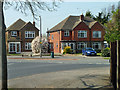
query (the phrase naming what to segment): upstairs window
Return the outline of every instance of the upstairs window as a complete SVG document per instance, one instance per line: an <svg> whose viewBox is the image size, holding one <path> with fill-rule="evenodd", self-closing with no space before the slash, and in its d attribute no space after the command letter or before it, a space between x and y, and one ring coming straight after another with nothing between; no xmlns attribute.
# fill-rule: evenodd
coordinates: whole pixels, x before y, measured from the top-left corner
<svg viewBox="0 0 120 90"><path fill-rule="evenodd" d="M64 36L69 36L69 31L67 30L65 31L64 32Z"/></svg>
<svg viewBox="0 0 120 90"><path fill-rule="evenodd" d="M101 31L93 31L93 38L101 38Z"/></svg>
<svg viewBox="0 0 120 90"><path fill-rule="evenodd" d="M11 36L17 36L17 31L11 31Z"/></svg>
<svg viewBox="0 0 120 90"><path fill-rule="evenodd" d="M32 43L29 42L25 43L25 50L31 50L31 44Z"/></svg>
<svg viewBox="0 0 120 90"><path fill-rule="evenodd" d="M34 38L35 36L35 31L25 31L25 38Z"/></svg>
<svg viewBox="0 0 120 90"><path fill-rule="evenodd" d="M78 38L87 38L87 31L80 30L79 32L78 30Z"/></svg>

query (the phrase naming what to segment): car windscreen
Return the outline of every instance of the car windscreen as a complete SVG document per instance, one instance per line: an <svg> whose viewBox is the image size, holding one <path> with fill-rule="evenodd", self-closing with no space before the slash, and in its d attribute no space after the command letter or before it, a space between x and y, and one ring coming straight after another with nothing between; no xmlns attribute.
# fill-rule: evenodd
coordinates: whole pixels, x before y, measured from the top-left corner
<svg viewBox="0 0 120 90"><path fill-rule="evenodd" d="M88 48L85 50L90 51L95 51L91 48Z"/></svg>

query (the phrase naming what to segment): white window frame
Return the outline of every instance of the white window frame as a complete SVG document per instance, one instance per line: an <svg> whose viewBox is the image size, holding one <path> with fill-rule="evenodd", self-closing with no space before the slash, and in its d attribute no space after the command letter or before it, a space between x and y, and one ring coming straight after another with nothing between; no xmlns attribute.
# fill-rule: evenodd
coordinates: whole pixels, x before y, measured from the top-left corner
<svg viewBox="0 0 120 90"><path fill-rule="evenodd" d="M54 35L52 35L52 41L54 39Z"/></svg>
<svg viewBox="0 0 120 90"><path fill-rule="evenodd" d="M79 30L78 33L78 38L87 38L87 31L83 30ZM82 34L83 32L84 36L82 37L81 33Z"/></svg>
<svg viewBox="0 0 120 90"><path fill-rule="evenodd" d="M92 48L95 49L101 49L101 42L93 42L92 44ZM98 48L95 48L95 45L98 45Z"/></svg>
<svg viewBox="0 0 120 90"><path fill-rule="evenodd" d="M25 31L25 38L35 38L35 31ZM31 35L31 36L30 37L30 35Z"/></svg>
<svg viewBox="0 0 120 90"><path fill-rule="evenodd" d="M9 42L9 52L14 52L19 53L21 52L21 43L19 42ZM15 46L15 51L13 51L13 45L12 47L12 51L10 49L10 44L14 44ZM17 52L17 44L19 44L19 52Z"/></svg>
<svg viewBox="0 0 120 90"><path fill-rule="evenodd" d="M93 31L93 38L102 38L101 37L101 33L103 32L99 31ZM96 37L96 34L98 34L98 36Z"/></svg>
<svg viewBox="0 0 120 90"><path fill-rule="evenodd" d="M31 46L31 42L26 42L25 45L25 50L32 50ZM30 44L30 49L29 47Z"/></svg>
<svg viewBox="0 0 120 90"><path fill-rule="evenodd" d="M64 36L67 37L69 36L69 31L67 30L65 31L64 32Z"/></svg>
<svg viewBox="0 0 120 90"><path fill-rule="evenodd" d="M17 36L17 31L11 31L11 36Z"/></svg>
<svg viewBox="0 0 120 90"><path fill-rule="evenodd" d="M84 48L87 48L87 43L85 42L78 42L77 47L78 50L80 50ZM81 46L82 45L85 47L81 48Z"/></svg>

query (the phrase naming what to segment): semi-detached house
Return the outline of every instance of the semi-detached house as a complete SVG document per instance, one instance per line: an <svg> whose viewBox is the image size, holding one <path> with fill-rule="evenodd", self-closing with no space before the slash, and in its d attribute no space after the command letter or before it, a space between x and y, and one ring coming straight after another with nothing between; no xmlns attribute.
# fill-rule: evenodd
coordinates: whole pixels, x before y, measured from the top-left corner
<svg viewBox="0 0 120 90"><path fill-rule="evenodd" d="M66 46L70 46L73 52L77 53L81 52L82 49L87 47L91 47L98 51L99 51L103 48L104 44L105 27L100 23L94 20L89 17L84 17L84 15L79 15L81 16L70 16L65 19L49 30L47 32L48 36L49 48L49 52L54 51L56 53L63 53L63 51Z"/></svg>
<svg viewBox="0 0 120 90"><path fill-rule="evenodd" d="M32 51L31 48L31 43L33 39L37 36L39 36L39 31L35 26L35 22L33 22L33 25L31 22L27 22L27 23L20 19L18 20L6 29L6 40L7 52L10 53L15 53L28 52Z"/></svg>

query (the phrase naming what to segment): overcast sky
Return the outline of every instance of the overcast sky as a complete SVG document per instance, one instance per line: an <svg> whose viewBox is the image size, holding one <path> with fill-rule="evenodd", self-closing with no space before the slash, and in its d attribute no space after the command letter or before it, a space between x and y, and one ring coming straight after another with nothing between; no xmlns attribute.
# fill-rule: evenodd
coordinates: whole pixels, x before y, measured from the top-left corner
<svg viewBox="0 0 120 90"><path fill-rule="evenodd" d="M63 0L65 1L59 5L59 8L57 8L57 11L51 12L45 11L41 11L40 14L42 18L42 32L45 33L46 33L47 28L51 29L49 28L51 28L63 20L70 15L73 15L78 16L82 14L83 13L84 15L86 11L89 10L95 15L99 14L97 13L99 12L104 8L108 8L110 6L114 4L117 5L118 2L116 2L120 0L99 0L101 1L97 0L84 0L84 3L83 0L75 0L73 1L75 2L71 2L74 0ZM33 22L33 19L31 15L26 16L22 14L21 13L16 11L12 8L9 9L4 11L5 17L5 23L7 27L14 23L14 22L20 18L26 22ZM36 21L36 27L40 28L39 27L39 21ZM100 2L103 1L104 1L104 2ZM110 1L108 2L105 1Z"/></svg>

